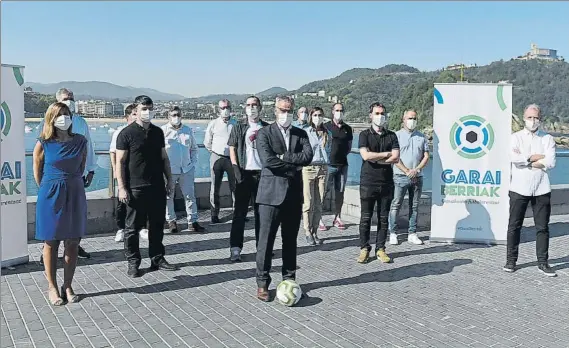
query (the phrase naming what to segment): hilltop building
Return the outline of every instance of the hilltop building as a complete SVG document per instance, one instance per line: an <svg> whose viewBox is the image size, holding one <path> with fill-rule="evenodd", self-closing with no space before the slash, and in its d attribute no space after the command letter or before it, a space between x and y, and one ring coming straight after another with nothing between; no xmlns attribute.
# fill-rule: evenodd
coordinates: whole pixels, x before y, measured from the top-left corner
<svg viewBox="0 0 569 348"><path fill-rule="evenodd" d="M564 61L563 57L557 55L557 50L553 49L543 48L539 48L536 44L532 43L530 51L523 55L513 58L516 60L531 60L536 59L554 61Z"/></svg>

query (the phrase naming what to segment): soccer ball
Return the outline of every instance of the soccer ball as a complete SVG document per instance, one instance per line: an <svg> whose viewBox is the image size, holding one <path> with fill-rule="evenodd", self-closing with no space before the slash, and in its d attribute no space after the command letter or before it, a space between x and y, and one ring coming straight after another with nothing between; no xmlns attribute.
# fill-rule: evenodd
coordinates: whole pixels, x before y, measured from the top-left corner
<svg viewBox="0 0 569 348"><path fill-rule="evenodd" d="M290 307L296 305L300 300L302 296L302 291L299 285L295 281L291 280L284 280L277 286L276 297L278 301L286 306Z"/></svg>

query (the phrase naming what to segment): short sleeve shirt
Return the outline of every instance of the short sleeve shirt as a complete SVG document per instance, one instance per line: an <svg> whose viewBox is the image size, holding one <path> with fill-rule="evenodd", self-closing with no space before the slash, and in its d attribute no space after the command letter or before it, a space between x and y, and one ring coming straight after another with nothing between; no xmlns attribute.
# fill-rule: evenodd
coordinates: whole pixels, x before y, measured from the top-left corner
<svg viewBox="0 0 569 348"><path fill-rule="evenodd" d="M358 148L366 148L371 152L386 152L399 149L399 145L397 135L392 131L385 129L380 133L377 132L371 127L361 132L359 136L359 144ZM393 184L393 172L392 165L367 161L363 161L361 170L360 181L360 185L378 185Z"/></svg>
<svg viewBox="0 0 569 348"><path fill-rule="evenodd" d="M351 143L353 139L353 131L351 127L344 122L340 123L340 126L337 125L332 121L325 123L324 126L330 134L332 139L331 144L330 161L330 165L339 166L348 165L348 155L351 151Z"/></svg>
<svg viewBox="0 0 569 348"><path fill-rule="evenodd" d="M117 150L123 150L128 152L125 171L126 175L125 181L128 188L133 189L137 189L156 185L163 188L165 183L164 178L164 163L162 157L162 150L165 146L165 138L162 129L152 124L147 129L134 122L122 130L118 136L116 146Z"/></svg>
<svg viewBox="0 0 569 348"><path fill-rule="evenodd" d="M402 129L396 132L400 148L400 159L404 166L409 169L413 169L417 167L422 160L426 152L429 152L429 147L428 142L424 134L416 130L411 132L405 129ZM395 175L406 175L399 169L395 165L393 169ZM422 171L416 175L423 176Z"/></svg>

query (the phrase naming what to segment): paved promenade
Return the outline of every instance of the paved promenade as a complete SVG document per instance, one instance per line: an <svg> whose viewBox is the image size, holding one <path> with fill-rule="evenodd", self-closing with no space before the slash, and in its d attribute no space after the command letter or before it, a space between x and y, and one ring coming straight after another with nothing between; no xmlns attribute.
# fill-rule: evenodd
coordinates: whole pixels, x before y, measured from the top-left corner
<svg viewBox="0 0 569 348"><path fill-rule="evenodd" d="M255 299L254 262L254 239L252 230L248 229L243 263L231 264L228 260L228 232L231 224L212 225L210 233L166 235L165 240L168 260L181 266L178 272L151 272L138 279L127 278L122 246L110 235L86 239L81 244L93 255L92 259L79 261L74 287L76 292L85 296L81 302L56 308L49 305L46 296L46 280L38 263L41 244L29 244L31 263L4 271L1 286L1 347L65 348L70 347L251 347L497 347L569 348L569 216L552 216L550 260L559 277L548 278L537 271L535 264L535 248L533 222L527 218L519 262L521 269L511 275L501 270L505 260L505 246L448 245L436 244L387 246L395 262L387 265L375 260L365 265L355 263L358 252L357 226L352 225L344 232L333 229L320 235L326 240L321 247L305 247L303 234L299 235L298 281L308 296L297 307L287 308L275 302L263 303ZM280 279L280 241L279 237L273 269L274 287ZM147 258L141 267L149 266ZM60 282L64 273L59 269ZM252 229L253 220L246 225Z"/></svg>

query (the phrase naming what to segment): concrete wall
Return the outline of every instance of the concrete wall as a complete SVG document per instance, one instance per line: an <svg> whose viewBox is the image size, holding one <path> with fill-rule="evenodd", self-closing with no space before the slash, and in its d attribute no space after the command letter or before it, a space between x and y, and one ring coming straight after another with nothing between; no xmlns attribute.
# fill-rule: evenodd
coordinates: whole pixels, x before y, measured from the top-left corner
<svg viewBox="0 0 569 348"><path fill-rule="evenodd" d="M552 215L562 215L569 214L569 185L552 185L552 192L551 200L552 208ZM345 198L342 213L351 217L359 218L361 214L359 192L359 186L357 187L347 187L345 194ZM431 205L431 192L424 192L420 201L418 219L418 228L423 229L430 229L431 219L430 211ZM398 219L398 225L401 230L408 226L408 201L405 197ZM530 205L526 213L526 217L532 217L533 213ZM377 223L377 210L373 218L373 224Z"/></svg>
<svg viewBox="0 0 569 348"><path fill-rule="evenodd" d="M109 198L108 189L88 193L88 234L110 233L116 229L115 216L116 198ZM551 199L553 215L569 214L569 185L554 185ZM351 217L360 218L359 187L347 187L345 195L345 200L342 213ZM197 178L195 185L196 195L199 209L210 209L209 201L210 183L209 178ZM430 229L430 217L431 197L430 192L425 192L421 198L418 221L419 229ZM27 205L28 213L28 240L34 239L35 231L36 196L29 196ZM232 201L227 181L223 180L221 191L221 207L231 207ZM399 225L401 229L407 228L407 218L408 204L406 198L399 217ZM180 198L176 203L176 211L184 211L184 203ZM527 209L526 217L532 217L531 207ZM330 209L330 200L325 200L325 208ZM181 194L178 189L177 196L181 198ZM377 221L374 215L374 224Z"/></svg>
<svg viewBox="0 0 569 348"><path fill-rule="evenodd" d="M87 234L93 234L108 233L116 230L115 215L115 211L117 202L116 198L109 198L109 190L104 189L87 193L88 213L88 229ZM210 205L209 201L210 183L210 178L197 178L195 182L195 191L198 203L198 209L209 209ZM35 233L36 196L28 196L27 201L27 217L28 229L27 227L28 240L34 239ZM221 207L231 207L232 203L228 182L224 180L221 187L220 195ZM185 207L179 187L177 187L175 206L177 211L181 211L185 212Z"/></svg>

